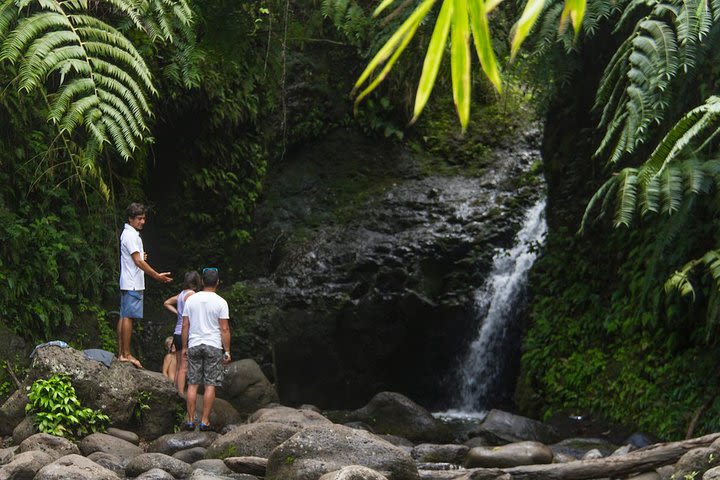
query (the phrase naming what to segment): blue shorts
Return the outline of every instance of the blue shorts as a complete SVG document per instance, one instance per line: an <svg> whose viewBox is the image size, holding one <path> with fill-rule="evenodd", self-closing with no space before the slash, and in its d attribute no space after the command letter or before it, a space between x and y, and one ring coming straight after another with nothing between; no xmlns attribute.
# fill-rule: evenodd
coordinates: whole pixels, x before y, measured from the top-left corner
<svg viewBox="0 0 720 480"><path fill-rule="evenodd" d="M129 317L127 318L142 319L143 317L143 291L135 290L121 290L120 313L120 318Z"/></svg>

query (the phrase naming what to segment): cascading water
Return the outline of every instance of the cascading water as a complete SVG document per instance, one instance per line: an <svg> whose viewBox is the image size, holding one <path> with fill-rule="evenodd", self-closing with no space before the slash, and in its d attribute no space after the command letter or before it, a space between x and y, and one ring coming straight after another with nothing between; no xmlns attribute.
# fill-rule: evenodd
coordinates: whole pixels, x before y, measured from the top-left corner
<svg viewBox="0 0 720 480"><path fill-rule="evenodd" d="M516 314L525 299L525 290L528 272L536 257L536 246L543 241L546 230L546 224L544 214L545 202L543 198L528 210L522 227L517 236L515 244L511 249L499 251L494 257L493 269L484 286L476 291L475 296L476 313L480 320L477 338L470 345L459 370L457 407L440 415L447 416L468 416L481 415L488 408L507 363L503 359L507 357L508 341L513 340L518 343L520 338L509 339Z"/></svg>

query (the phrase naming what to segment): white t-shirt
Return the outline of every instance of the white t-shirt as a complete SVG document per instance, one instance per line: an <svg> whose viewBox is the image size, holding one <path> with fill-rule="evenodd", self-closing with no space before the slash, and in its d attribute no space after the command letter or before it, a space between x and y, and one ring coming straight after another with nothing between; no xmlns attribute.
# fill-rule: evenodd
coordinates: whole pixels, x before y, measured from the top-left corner
<svg viewBox="0 0 720 480"><path fill-rule="evenodd" d="M136 265L131 255L138 251L142 259L144 252L142 240L138 231L130 225L126 223L120 238L120 290L145 290L144 272Z"/></svg>
<svg viewBox="0 0 720 480"><path fill-rule="evenodd" d="M189 321L188 348L203 344L218 348L222 348L222 344L219 323L219 319L229 319L229 310L227 302L221 297L214 292L200 291L189 297L186 302L183 311L183 316L187 316Z"/></svg>

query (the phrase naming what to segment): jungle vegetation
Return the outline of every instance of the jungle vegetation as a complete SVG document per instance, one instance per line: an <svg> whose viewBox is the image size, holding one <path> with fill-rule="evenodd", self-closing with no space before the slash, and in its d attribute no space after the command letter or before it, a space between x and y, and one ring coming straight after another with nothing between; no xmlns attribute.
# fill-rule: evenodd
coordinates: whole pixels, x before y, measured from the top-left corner
<svg viewBox="0 0 720 480"><path fill-rule="evenodd" d="M282 158L288 146L317 136L343 122L357 122L370 133L401 137L408 116L417 122L436 84L453 98L462 129L469 122L473 90L500 91L509 84L528 86L543 113L572 99L563 95L579 82L595 96L593 148L575 159L604 169L605 179L592 198L572 198L587 208L584 219L552 231L533 280L536 292L524 354L523 408L549 416L561 410L590 410L666 437L678 436L702 416L696 430L717 429L717 329L720 318L720 254L717 243L718 115L718 48L720 2L637 0L585 2L581 0L513 2L452 0L384 1L377 6L351 0L241 2L176 0L3 0L0 6L0 75L2 79L0 164L0 318L7 327L30 338L49 338L82 313L104 318L103 302L115 291L116 235L126 203L152 195L175 226L169 234L187 265L197 265L196 247L203 238L214 239L207 249L227 257L250 237L250 222L269 164ZM350 68L356 82L357 117L337 119L312 110L298 120L286 103L288 75L301 51L318 42L341 43L349 64L367 62L367 70ZM578 76L583 62L604 45L607 60L599 77L587 82ZM187 193L181 204L170 202L162 186L171 183ZM443 83L445 54L450 58L450 84ZM613 259L596 269L601 254ZM484 75L471 76L477 62Z"/></svg>

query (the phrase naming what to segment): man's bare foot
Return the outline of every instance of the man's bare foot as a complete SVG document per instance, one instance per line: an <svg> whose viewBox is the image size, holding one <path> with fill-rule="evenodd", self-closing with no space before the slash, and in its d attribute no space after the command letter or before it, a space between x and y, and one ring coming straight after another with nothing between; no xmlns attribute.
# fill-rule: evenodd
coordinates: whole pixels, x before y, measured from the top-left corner
<svg viewBox="0 0 720 480"><path fill-rule="evenodd" d="M126 356L120 356L119 355L118 360L122 362L128 362L130 363L137 368L142 369L144 368L140 362L134 357L130 355Z"/></svg>

